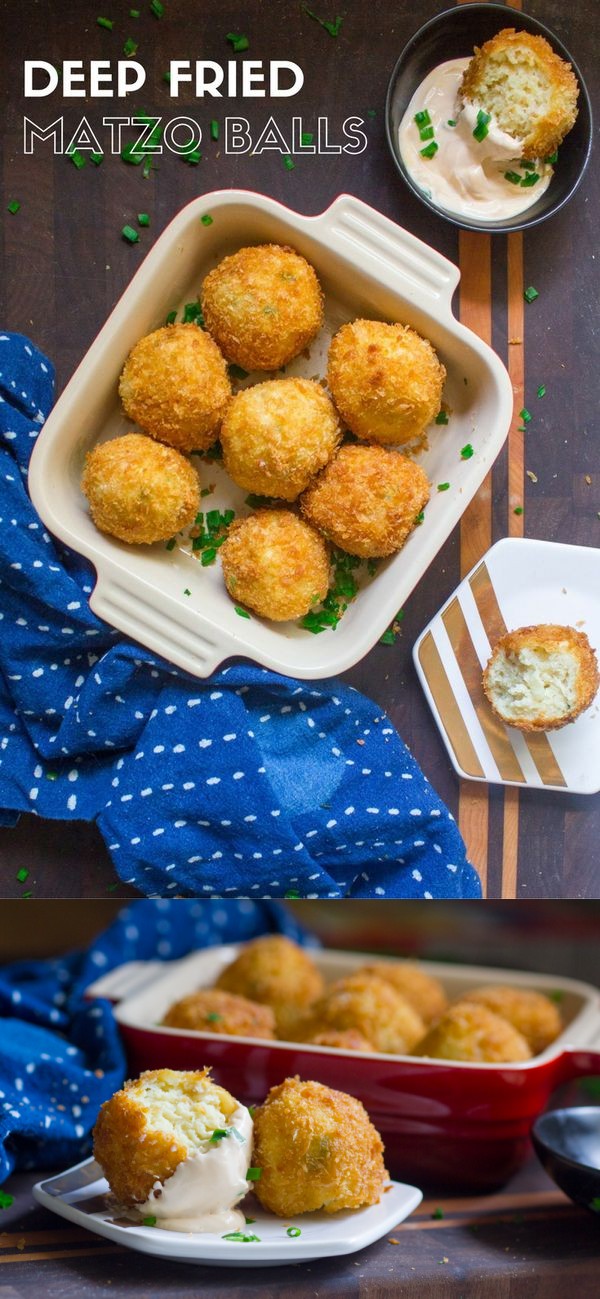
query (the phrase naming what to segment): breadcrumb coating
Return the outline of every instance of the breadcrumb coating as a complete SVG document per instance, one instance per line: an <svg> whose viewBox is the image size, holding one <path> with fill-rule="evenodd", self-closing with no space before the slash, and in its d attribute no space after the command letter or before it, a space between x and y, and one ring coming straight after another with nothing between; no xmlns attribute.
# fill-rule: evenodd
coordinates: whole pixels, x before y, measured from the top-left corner
<svg viewBox="0 0 600 1299"><path fill-rule="evenodd" d="M348 1051L370 1052L374 1050L372 1043L362 1033L355 1029L325 1029L314 1032L310 1036L295 1039L308 1044L326 1046Z"/></svg>
<svg viewBox="0 0 600 1299"><path fill-rule="evenodd" d="M275 1039L275 1018L271 1007L254 1002L243 996L216 989L201 989L180 999L169 1008L162 1022L166 1026L197 1031L204 1031L217 1034L234 1035L263 1039Z"/></svg>
<svg viewBox="0 0 600 1299"><path fill-rule="evenodd" d="M149 435L182 451L207 450L216 439L231 396L231 386L225 360L212 338L194 323L165 326L142 338L133 348L125 364L119 384L119 391L126 414L140 425Z"/></svg>
<svg viewBox="0 0 600 1299"><path fill-rule="evenodd" d="M570 65L558 56L544 37L508 27L499 32L480 48L476 47L474 55L465 71L460 88L461 95L492 114L502 130L522 143L521 156L528 160L545 159L554 154L574 124L577 116L578 83Z"/></svg>
<svg viewBox="0 0 600 1299"><path fill-rule="evenodd" d="M450 1007L442 1017L414 1047L412 1054L416 1056L471 1062L509 1063L526 1060L531 1057L531 1051L524 1037L507 1021L484 1006L463 1000Z"/></svg>
<svg viewBox="0 0 600 1299"><path fill-rule="evenodd" d="M573 627L550 624L539 624L517 629L506 634L496 643L482 677L484 692L495 714L505 723L527 732L559 729L576 718L590 706L598 690L600 678L596 656L586 635Z"/></svg>
<svg viewBox="0 0 600 1299"><path fill-rule="evenodd" d="M512 986L494 985L474 989L463 995L462 999L481 1005L508 1021L526 1040L533 1055L539 1054L557 1038L562 1030L562 1020L557 1006L545 995L535 991L527 990Z"/></svg>
<svg viewBox="0 0 600 1299"><path fill-rule="evenodd" d="M188 460L173 448L162 445L141 434L128 434L95 446L86 456L81 488L88 501L92 518L98 529L130 544L148 544L167 539L194 521L200 505L200 490L197 472Z"/></svg>
<svg viewBox="0 0 600 1299"><path fill-rule="evenodd" d="M288 1079L272 1089L254 1116L254 1164L262 1169L261 1177L253 1187L262 1206L283 1219L321 1210L331 1214L344 1209L356 1209L379 1202L388 1178L383 1159L383 1142L359 1100L313 1081L302 1082L298 1077Z"/></svg>
<svg viewBox="0 0 600 1299"><path fill-rule="evenodd" d="M358 319L342 326L332 339L328 360L328 383L335 403L348 428L357 436L367 441L393 445L403 445L418 439L440 410L446 372L431 343L407 325Z"/></svg>
<svg viewBox="0 0 600 1299"><path fill-rule="evenodd" d="M261 383L240 392L233 399L221 428L221 439L225 468L235 482L250 492L292 501L302 492L316 473L330 460L338 445L341 436L338 417L331 401L318 382L299 378L289 378Z"/></svg>
<svg viewBox="0 0 600 1299"><path fill-rule="evenodd" d="M165 1069L146 1071L138 1079L130 1080L101 1107L94 1130L94 1156L101 1167L112 1191L122 1205L131 1206L144 1203L157 1182L163 1184L194 1150L206 1148L214 1131L222 1127L238 1107L238 1102L226 1091L211 1080L209 1068L198 1071L176 1071Z"/></svg>
<svg viewBox="0 0 600 1299"><path fill-rule="evenodd" d="M216 987L248 998L253 1001L270 1006L274 1010L279 1037L285 1037L298 1017L322 994L324 985L322 976L308 952L283 935L268 935L247 943L233 962L222 971L216 982Z"/></svg>
<svg viewBox="0 0 600 1299"><path fill-rule="evenodd" d="M335 457L309 486L301 498L301 510L308 521L338 547L352 554L365 558L388 556L400 549L415 526L417 518L429 499L430 484L422 467L398 452L386 450L381 446L343 445Z"/></svg>
<svg viewBox="0 0 600 1299"><path fill-rule="evenodd" d="M326 596L329 584L330 562L327 547L320 534L289 510L258 510L245 519L236 521L230 526L228 537L221 549L223 574L228 593L237 604L243 604L265 618L275 621L286 621L303 616Z"/></svg>
<svg viewBox="0 0 600 1299"><path fill-rule="evenodd" d="M365 971L360 971L335 982L327 988L324 995L313 1007L312 1024L308 1030L309 1034L325 1032L331 1029L340 1030L355 1029L371 1042L374 1050L383 1053L404 1054L410 1051L417 1041L423 1037L425 1026L420 1016L407 999L385 980Z"/></svg>
<svg viewBox="0 0 600 1299"><path fill-rule="evenodd" d="M360 972L374 974L390 984L403 995L420 1016L426 1026L440 1018L448 1006L448 998L440 981L424 971L419 965L408 960L374 962L362 967Z"/></svg>
<svg viewBox="0 0 600 1299"><path fill-rule="evenodd" d="M323 318L323 294L314 268L290 247L273 244L266 244L241 249L222 260L203 282L201 297L205 324L229 360L248 370L275 370L285 365L302 351L314 338L321 326Z"/></svg>

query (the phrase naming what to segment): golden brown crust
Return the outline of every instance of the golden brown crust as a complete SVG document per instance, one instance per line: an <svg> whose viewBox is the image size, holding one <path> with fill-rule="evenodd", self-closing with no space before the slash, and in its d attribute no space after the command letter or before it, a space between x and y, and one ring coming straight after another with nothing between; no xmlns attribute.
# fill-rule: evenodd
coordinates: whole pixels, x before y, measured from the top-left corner
<svg viewBox="0 0 600 1299"><path fill-rule="evenodd" d="M231 397L231 386L225 361L214 340L196 324L174 324L159 329L143 338L134 346L124 366L119 385L119 391L126 414L135 421L151 436L184 451L208 449L217 437L219 428Z"/></svg>
<svg viewBox="0 0 600 1299"><path fill-rule="evenodd" d="M422 1040L415 1045L412 1054L416 1056L473 1062L506 1063L530 1059L531 1051L524 1037L507 1021L484 1006L463 1000L452 1005Z"/></svg>
<svg viewBox="0 0 600 1299"><path fill-rule="evenodd" d="M530 72L543 84L550 102L544 103L536 113L535 97L531 98L528 115L528 130L523 138L522 155L527 160L545 159L554 153L574 124L577 114L578 83L570 65L558 56L544 37L508 27L499 32L480 48L476 47L474 55L465 71L460 89L461 96L486 108L488 104L487 93L487 80L491 69L497 69L499 64L508 65L508 73L518 65ZM514 129L510 130L512 109L510 97L507 93L505 112L495 114L501 129L518 137Z"/></svg>
<svg viewBox="0 0 600 1299"><path fill-rule="evenodd" d="M538 992L507 985L494 985L487 987L477 988L463 995L462 1001L468 1001L482 1005L511 1023L527 1041L533 1055L539 1054L559 1036L563 1026L558 1007L546 996Z"/></svg>
<svg viewBox="0 0 600 1299"><path fill-rule="evenodd" d="M431 343L410 327L402 324L358 319L342 326L332 339L328 359L328 382L335 403L348 428L357 436L367 441L391 445L402 445L417 440L440 410L443 385L446 373Z"/></svg>
<svg viewBox="0 0 600 1299"><path fill-rule="evenodd" d="M392 985L397 991L401 993L419 1014L426 1026L440 1018L448 1006L448 998L440 981L422 970L417 963L407 960L374 962L361 967L361 971L376 975Z"/></svg>
<svg viewBox="0 0 600 1299"><path fill-rule="evenodd" d="M309 1035L326 1031L353 1029L364 1035L376 1052L406 1054L423 1035L425 1026L421 1018L405 997L388 982L372 974L362 971L338 980L327 988L324 995L312 1008L312 1022L307 1031Z"/></svg>
<svg viewBox="0 0 600 1299"><path fill-rule="evenodd" d="M348 1051L370 1052L374 1050L372 1043L362 1033L355 1029L338 1030L334 1029L324 1029L316 1032L309 1036L298 1039L308 1044L326 1046Z"/></svg>
<svg viewBox="0 0 600 1299"><path fill-rule="evenodd" d="M337 447L341 436L338 417L332 402L318 382L300 378L289 378L260 383L242 391L233 399L222 425L220 438L223 449L224 467L234 481L248 491L261 495L294 501L310 480L330 459Z"/></svg>
<svg viewBox="0 0 600 1299"><path fill-rule="evenodd" d="M263 1039L275 1039L275 1018L271 1008L252 1001L243 996L216 989L201 989L180 999L169 1008L162 1022L165 1026L190 1030Z"/></svg>
<svg viewBox="0 0 600 1299"><path fill-rule="evenodd" d="M323 978L308 952L283 935L268 935L246 944L236 959L222 971L216 983L217 987L249 998L254 1001L271 1006L274 1012L280 1037L286 1037L293 1021L323 993Z"/></svg>
<svg viewBox="0 0 600 1299"><path fill-rule="evenodd" d="M415 525L417 518L429 499L430 484L422 467L398 452L389 451L380 446L349 445L343 445L335 457L309 486L301 498L301 510L309 522L340 548L352 554L365 558L388 556L401 548Z"/></svg>
<svg viewBox="0 0 600 1299"><path fill-rule="evenodd" d="M258 510L245 519L236 521L230 526L227 540L221 548L223 575L228 592L234 602L246 606L265 618L275 621L286 621L303 616L326 596L329 584L330 566L328 549L320 534L289 510Z"/></svg>
<svg viewBox="0 0 600 1299"><path fill-rule="evenodd" d="M243 248L220 262L204 281L202 288L202 307L206 326L230 360L247 370L275 370L285 365L302 351L314 338L321 326L323 317L323 295L315 270L304 258L287 246L268 244Z"/></svg>
<svg viewBox="0 0 600 1299"><path fill-rule="evenodd" d="M261 1177L253 1186L262 1206L284 1219L320 1209L330 1214L345 1209L356 1209L379 1202L388 1178L383 1159L383 1144L361 1103L353 1097L312 1081L302 1082L297 1078L289 1078L270 1091L263 1105L256 1110L254 1117L254 1164L262 1169Z"/></svg>
<svg viewBox="0 0 600 1299"><path fill-rule="evenodd" d="M600 676L596 655L586 634L572 627L552 624L539 624L516 629L507 633L496 642L482 678L483 690L494 713L503 722L526 732L545 731L559 729L575 719L590 706L600 686ZM491 679L491 673L500 656L504 654L513 662L523 650L540 650L548 654L565 650L576 659L578 666L576 690L577 698L574 706L558 718L553 718L541 712L531 716L516 719L502 712Z"/></svg>
<svg viewBox="0 0 600 1299"><path fill-rule="evenodd" d="M148 544L167 539L193 522L200 506L200 489L196 470L180 453L141 434L128 434L95 446L86 457L81 487L88 500L92 519L98 529L131 544Z"/></svg>

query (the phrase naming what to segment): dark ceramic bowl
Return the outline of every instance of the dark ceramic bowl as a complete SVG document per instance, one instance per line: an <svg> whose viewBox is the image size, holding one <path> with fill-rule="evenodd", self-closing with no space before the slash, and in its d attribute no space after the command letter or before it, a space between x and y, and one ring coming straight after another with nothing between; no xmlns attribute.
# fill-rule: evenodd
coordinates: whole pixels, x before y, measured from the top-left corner
<svg viewBox="0 0 600 1299"><path fill-rule="evenodd" d="M467 3L443 11L419 29L404 48L396 64L389 83L386 104L386 128L389 147L398 171L410 189L428 208L456 226L493 233L501 233L533 227L560 210L570 199L580 184L590 156L592 139L592 115L589 97L580 71L569 52L548 28L528 15L502 4L484 3ZM398 130L408 103L424 77L437 65L447 60L468 56L476 45L481 45L504 27L510 27L545 36L559 56L571 64L580 86L577 121L560 148L558 163L550 185L537 202L523 213L499 222L473 220L448 213L431 201L413 181L402 160L398 143Z"/></svg>
<svg viewBox="0 0 600 1299"><path fill-rule="evenodd" d="M532 1140L539 1158L548 1174L574 1202L600 1215L600 1106L584 1106L549 1111L538 1118L532 1129Z"/></svg>

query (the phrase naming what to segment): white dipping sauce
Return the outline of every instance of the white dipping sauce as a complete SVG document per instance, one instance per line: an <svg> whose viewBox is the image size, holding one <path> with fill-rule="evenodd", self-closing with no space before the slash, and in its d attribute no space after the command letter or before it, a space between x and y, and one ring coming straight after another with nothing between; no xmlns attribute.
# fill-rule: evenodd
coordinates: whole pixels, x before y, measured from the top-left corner
<svg viewBox="0 0 600 1299"><path fill-rule="evenodd" d="M481 143L472 135L477 123L478 106L468 101L461 103L459 89L463 74L470 61L468 57L444 62L431 71L413 95L399 128L399 146L402 159L414 182L435 205L454 215L489 221L501 221L518 215L534 204L547 189L553 174L552 166L541 161L534 165L540 179L533 185L524 187L506 179L504 173L510 171L526 176L526 171L519 163L522 143L501 130L492 115L486 136ZM421 157L421 151L432 141L422 141L414 119L416 112L428 110L438 148L432 158ZM452 127L448 125L449 119L457 123Z"/></svg>
<svg viewBox="0 0 600 1299"><path fill-rule="evenodd" d="M246 1173L251 1163L253 1124L249 1111L241 1105L233 1114L227 1124L228 1129L234 1127L243 1139L239 1140L233 1133L209 1146L206 1150L199 1150L180 1163L164 1184L156 1183L147 1201L137 1208L142 1217L156 1217L156 1226L166 1230L197 1233L215 1232L220 1234L245 1228L245 1215L234 1207L246 1195L248 1188Z"/></svg>

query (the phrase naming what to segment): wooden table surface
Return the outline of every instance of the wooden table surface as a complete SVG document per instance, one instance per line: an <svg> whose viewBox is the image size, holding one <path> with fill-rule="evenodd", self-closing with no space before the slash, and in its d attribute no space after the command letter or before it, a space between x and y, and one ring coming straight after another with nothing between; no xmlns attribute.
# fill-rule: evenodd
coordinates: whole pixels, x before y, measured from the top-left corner
<svg viewBox="0 0 600 1299"><path fill-rule="evenodd" d="M42 1293L49 1299L147 1299L151 1296L185 1299L201 1293L204 1299L244 1299L255 1295L265 1299L308 1299L325 1294L343 1299L378 1299L395 1294L417 1299L562 1299L567 1285L582 1299L597 1299L600 1276L598 1222L590 1213L571 1204L533 1161L500 1193L485 1198L427 1198L412 1217L367 1249L341 1259L267 1269L213 1268L148 1259L103 1240L34 1205L29 1188L43 1174L14 1176L4 1187L16 1197L13 1206L0 1214L0 1296L4 1299L30 1299ZM440 1208L444 1216L431 1216Z"/></svg>
<svg viewBox="0 0 600 1299"><path fill-rule="evenodd" d="M320 1L315 11L329 17L341 7L345 16L339 38L333 39L292 0L259 5L253 0L189 5L185 0L166 0L164 19L155 20L144 3L141 19L118 22L116 34L96 26L97 7L85 0L57 6L50 0L4 7L5 51L12 72L6 102L2 205L18 196L22 211L5 221L2 326L27 333L55 360L61 389L152 243L181 205L199 193L233 185L264 191L305 213L318 213L342 190L358 195L459 263L463 277L458 306L461 318L491 342L510 369L515 389L515 413L527 404L535 413L524 439L516 414L509 441L482 490L406 605L402 634L393 647L377 646L346 678L383 704L433 784L455 812L489 897L600 897L600 798L462 784L456 779L414 673L410 652L418 633L489 544L508 533L582 544L600 544L600 476L594 444L600 383L593 315L597 298L592 217L598 206L598 175L593 163L576 197L561 214L524 236L459 235L453 226L429 213L403 186L389 157L384 132L384 93L395 59L416 26L445 7L438 1L347 0L342 7ZM253 58L293 58L306 69L305 88L294 101L238 101L234 109L261 126L272 109L281 121L302 112L309 130L318 111L328 116L333 133L350 114L366 117L370 144L364 154L302 159L288 172L279 154L231 158L209 143L198 168L168 156L149 180L116 157L82 171L41 147L34 159L22 157L22 116L47 122L64 109L59 100L20 100L20 66L23 55L59 63L66 57L118 57L124 36L133 34L148 72L146 110L171 116L187 109L206 129L215 109L209 104L170 100L162 75L170 56L226 59L228 31L247 32ZM25 815L17 829L0 831L4 894L21 895L15 869L24 863L31 871L26 886L37 896L98 896L115 884L110 858L94 826L43 824ZM523 0L523 8L549 25L572 52L590 83L597 62L599 37L595 0ZM73 129L85 109L98 124L111 101L70 101L63 111ZM120 228L140 210L151 214L151 227L134 247L121 240ZM540 297L529 307L522 300L523 283L536 285ZM544 401L535 401L539 384L548 386Z"/></svg>

